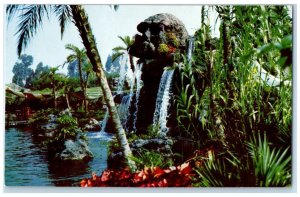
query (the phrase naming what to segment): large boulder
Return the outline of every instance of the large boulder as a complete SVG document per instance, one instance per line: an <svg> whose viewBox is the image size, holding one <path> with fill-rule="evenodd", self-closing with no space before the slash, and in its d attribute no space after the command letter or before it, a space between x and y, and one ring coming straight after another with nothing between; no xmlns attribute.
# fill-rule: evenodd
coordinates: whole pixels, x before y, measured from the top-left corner
<svg viewBox="0 0 300 197"><path fill-rule="evenodd" d="M131 149L133 153L138 152L141 150L145 149L159 152L164 155L167 156L171 156L172 154L172 150L171 148L173 144L173 140L169 138L153 138L151 139L140 139L133 141L130 145Z"/></svg>
<svg viewBox="0 0 300 197"><path fill-rule="evenodd" d="M61 152L56 154L55 157L57 159L67 161L71 160L74 161L85 160L89 160L94 157L93 156L92 152L89 149L87 143L83 140L79 138L78 138L74 141L70 139L65 141L64 143L65 149Z"/></svg>

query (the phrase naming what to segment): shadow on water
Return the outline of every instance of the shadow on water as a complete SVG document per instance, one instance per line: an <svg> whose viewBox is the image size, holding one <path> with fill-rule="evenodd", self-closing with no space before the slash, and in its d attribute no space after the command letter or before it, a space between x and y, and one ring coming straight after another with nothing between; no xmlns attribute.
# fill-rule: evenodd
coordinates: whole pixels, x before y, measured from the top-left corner
<svg viewBox="0 0 300 197"><path fill-rule="evenodd" d="M78 186L81 179L85 177L84 175L86 175L90 168L89 163L84 162L68 161L61 162L57 161L50 161L48 164L49 173L49 177L52 181L55 186Z"/></svg>
<svg viewBox="0 0 300 197"><path fill-rule="evenodd" d="M7 128L5 135L5 184L8 186L78 186L81 179L88 177L90 177L93 172L100 174L107 166L107 147L109 139L111 136L91 134L87 133L87 137L90 149L94 156L92 160L84 162L76 162L72 161L66 162L51 161L47 156L47 149L41 143L41 137L35 136L30 128Z"/></svg>

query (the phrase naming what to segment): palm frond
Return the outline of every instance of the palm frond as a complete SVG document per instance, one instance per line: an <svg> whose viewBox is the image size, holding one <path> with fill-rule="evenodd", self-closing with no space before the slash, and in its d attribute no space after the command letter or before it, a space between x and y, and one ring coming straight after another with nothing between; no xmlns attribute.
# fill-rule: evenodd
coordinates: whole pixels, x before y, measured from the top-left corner
<svg viewBox="0 0 300 197"><path fill-rule="evenodd" d="M9 14L12 16L12 14L22 9L24 12L23 14L19 16L20 20L20 22L18 25L18 29L16 34L20 36L18 36L18 41L17 52L19 56L24 48L26 48L29 41L31 37L33 37L35 33L36 34L38 26L42 26L42 22L45 14L48 18L49 16L48 11L50 7L47 5L24 5L26 6L21 6L11 7L7 8Z"/></svg>
<svg viewBox="0 0 300 197"><path fill-rule="evenodd" d="M126 48L121 46L118 46L112 49L114 52L124 51L128 50Z"/></svg>
<svg viewBox="0 0 300 197"><path fill-rule="evenodd" d="M80 49L76 46L72 44L67 44L66 43L65 48L75 53L71 54L67 57L67 61L70 62L76 60L74 59L78 59L78 61L81 61L85 59L86 57L86 51L83 47L83 49Z"/></svg>
<svg viewBox="0 0 300 197"><path fill-rule="evenodd" d="M134 40L129 37L131 36L123 36L125 37L118 36L118 39L119 37L126 46L128 48L133 44Z"/></svg>
<svg viewBox="0 0 300 197"><path fill-rule="evenodd" d="M71 13L71 9L69 5L55 5L54 7L54 11L56 15L58 18L60 24L61 30L61 40L63 37L63 35L65 28L67 24L67 23L71 21L72 14Z"/></svg>
<svg viewBox="0 0 300 197"><path fill-rule="evenodd" d="M83 69L85 72L89 72L93 71L92 66L91 64L84 64Z"/></svg>
<svg viewBox="0 0 300 197"><path fill-rule="evenodd" d="M66 43L65 48L69 50L73 51L77 50L76 49L75 50L76 46L72 44L67 44Z"/></svg>
<svg viewBox="0 0 300 197"><path fill-rule="evenodd" d="M112 62L113 62L119 57L125 54L123 53L125 52L116 52L118 53L113 53L112 56Z"/></svg>
<svg viewBox="0 0 300 197"><path fill-rule="evenodd" d="M10 5L7 5L6 10L7 17L8 21L12 21L11 20L14 16L15 13L19 10L20 10L22 5L14 4Z"/></svg>
<svg viewBox="0 0 300 197"><path fill-rule="evenodd" d="M119 9L119 5L111 5L109 6L115 10L113 11L117 11Z"/></svg>
<svg viewBox="0 0 300 197"><path fill-rule="evenodd" d="M66 58L68 63L70 63L76 60L77 58L75 54L70 54L72 55L67 56L67 58Z"/></svg>

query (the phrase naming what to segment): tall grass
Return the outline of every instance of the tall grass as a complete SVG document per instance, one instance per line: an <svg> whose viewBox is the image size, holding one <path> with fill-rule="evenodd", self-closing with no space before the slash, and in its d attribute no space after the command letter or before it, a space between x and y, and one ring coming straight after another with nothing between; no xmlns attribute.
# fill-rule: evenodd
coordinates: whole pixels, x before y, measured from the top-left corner
<svg viewBox="0 0 300 197"><path fill-rule="evenodd" d="M289 16L287 7L283 6L216 6L208 7L202 6L202 24L200 30L196 32L196 47L192 63L185 62L181 70L181 80L180 93L177 99L177 117L183 136L191 138L195 141L195 148L202 148L213 142L221 142L216 144L222 144L221 149L218 148L218 155L226 154L225 158L216 160L212 163L207 163L201 175L205 174L209 177L210 173L218 174L223 172L232 178L227 180L206 180L206 186L212 185L221 186L217 181L225 182L232 186L234 181L242 185L261 186L284 186L290 184L291 168L285 167L291 165L290 155L292 114L291 104L292 100L291 74L285 71L291 69L292 45L292 22ZM212 41L208 16L209 9L215 9L218 13L220 23L220 36L218 44L214 47L208 44ZM274 181L269 181L270 174L264 172L258 175L255 171L264 159L269 159L271 163L278 166L271 169L273 173L285 174L281 179L277 177ZM246 178L242 175L250 173L251 173L265 182L252 181L245 183L239 180ZM263 142L255 143L250 150L249 145L253 136L259 136L266 132L266 138ZM279 80L279 84L269 84L267 78ZM268 139L272 145L261 147L263 143L267 143ZM236 173L245 171L250 169L249 173ZM234 154L234 162L229 162ZM234 174L242 176L234 178ZM278 157L284 154L284 158ZM216 176L215 179L223 178ZM260 156L256 156L258 151Z"/></svg>

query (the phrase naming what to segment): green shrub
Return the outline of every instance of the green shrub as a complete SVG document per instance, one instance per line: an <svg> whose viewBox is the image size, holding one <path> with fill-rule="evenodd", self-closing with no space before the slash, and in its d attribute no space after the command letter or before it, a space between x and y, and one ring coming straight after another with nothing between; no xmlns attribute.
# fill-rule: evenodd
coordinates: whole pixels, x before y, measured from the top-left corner
<svg viewBox="0 0 300 197"><path fill-rule="evenodd" d="M282 151L279 149L271 149L265 135L263 141L259 135L258 138L254 137L247 143L249 157L246 155L242 158L235 154L229 152L216 156L212 154L203 165L194 169L199 176L196 180L194 186L215 187L246 187L282 187L291 185L291 157L289 154L289 148Z"/></svg>
<svg viewBox="0 0 300 197"><path fill-rule="evenodd" d="M169 52L169 48L167 44L161 43L163 44L159 44L158 48L158 52L161 53L168 53Z"/></svg>
<svg viewBox="0 0 300 197"><path fill-rule="evenodd" d="M154 151L150 151L146 149L140 149L137 154L132 158L136 163L138 169L142 169L145 167L155 167L166 168L172 166L173 166L173 162L171 158L167 158L162 155L161 153Z"/></svg>
<svg viewBox="0 0 300 197"><path fill-rule="evenodd" d="M173 47L178 48L180 43L179 42L179 41L174 33L170 32L168 32L167 34L166 32L167 43L173 45Z"/></svg>
<svg viewBox="0 0 300 197"><path fill-rule="evenodd" d="M258 140L254 137L248 144L248 149L251 156L254 168L256 180L256 186L264 187L268 187L285 186L291 185L291 157L290 152L288 148L283 151L281 149L277 150L275 148L271 149L269 144L266 138L265 134L263 141L259 135Z"/></svg>
<svg viewBox="0 0 300 197"><path fill-rule="evenodd" d="M45 109L38 111L32 115L30 119L29 120L29 124L33 126L39 126L39 125L48 123L49 119L49 115L51 114L55 115L59 112L57 110L53 109L48 109L44 110Z"/></svg>
<svg viewBox="0 0 300 197"><path fill-rule="evenodd" d="M63 115L59 117L56 120L58 124L58 131L56 132L55 139L64 141L68 139L73 139L73 141L76 137L81 131L78 127L77 120L74 118L68 115Z"/></svg>

